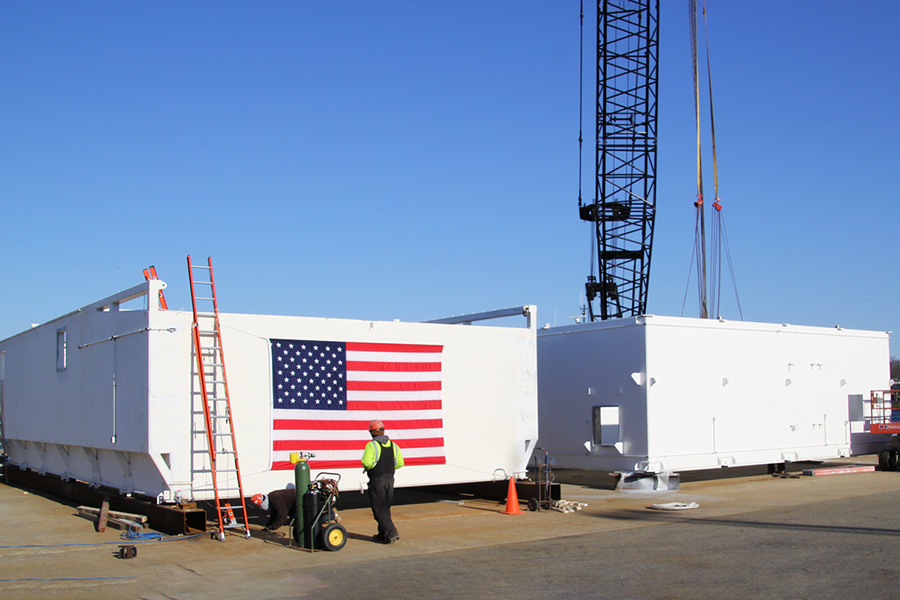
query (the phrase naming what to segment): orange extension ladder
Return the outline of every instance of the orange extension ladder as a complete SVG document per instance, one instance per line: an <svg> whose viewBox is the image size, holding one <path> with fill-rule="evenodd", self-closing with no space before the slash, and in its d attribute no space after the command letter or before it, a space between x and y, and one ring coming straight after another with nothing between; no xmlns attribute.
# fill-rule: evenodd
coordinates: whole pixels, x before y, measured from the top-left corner
<svg viewBox="0 0 900 600"><path fill-rule="evenodd" d="M210 473L215 497L219 528L218 539L224 542L226 529L245 533L246 539L251 537L247 517L228 388L211 258L208 258L208 265L194 265L188 255L187 260L191 291L193 314L192 332L195 367L193 382L194 413L192 467L195 474ZM196 425L200 413L203 417L202 427ZM204 434L207 443L197 442ZM234 507L228 500L236 500ZM202 410L197 408L199 402Z"/></svg>
<svg viewBox="0 0 900 600"><path fill-rule="evenodd" d="M155 266L152 265L148 268L142 270L146 281L153 280L158 280L157 272L156 271ZM160 289L158 293L158 298L159 308L162 310L168 310L167 303L162 289Z"/></svg>

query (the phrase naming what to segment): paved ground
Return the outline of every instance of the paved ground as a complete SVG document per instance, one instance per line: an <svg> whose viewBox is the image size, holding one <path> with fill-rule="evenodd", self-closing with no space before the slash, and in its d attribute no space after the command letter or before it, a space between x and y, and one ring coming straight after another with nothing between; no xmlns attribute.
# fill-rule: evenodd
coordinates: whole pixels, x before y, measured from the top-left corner
<svg viewBox="0 0 900 600"><path fill-rule="evenodd" d="M73 506L12 486L0 485L0 596L28 599L47 598L441 598L889 598L900 597L900 569L895 558L900 550L900 472L879 472L821 477L773 478L760 468L724 473L684 474L680 492L615 492L609 475L586 472L557 472L564 499L588 502L586 510L572 514L545 512L506 516L496 502L467 498L453 502L434 494L411 494L393 511L402 539L390 547L368 541L375 525L357 494L344 494L341 515L351 537L341 552L309 552L287 547L287 537L258 531L264 515L254 515L254 540L231 537L224 544L202 536L190 539L140 544L135 559L118 559L119 531L95 532L92 523L77 516ZM698 502L696 510L670 512L648 509L652 503ZM871 457L854 462L873 464Z"/></svg>

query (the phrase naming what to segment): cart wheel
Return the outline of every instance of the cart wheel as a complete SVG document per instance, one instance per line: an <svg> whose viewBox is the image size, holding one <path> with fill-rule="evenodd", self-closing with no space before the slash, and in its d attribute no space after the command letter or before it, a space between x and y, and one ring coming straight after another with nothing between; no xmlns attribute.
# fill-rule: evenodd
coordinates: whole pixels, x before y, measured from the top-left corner
<svg viewBox="0 0 900 600"><path fill-rule="evenodd" d="M537 499L538 498L530 498L528 501L527 505L529 510L532 511L538 511L539 509L539 503Z"/></svg>
<svg viewBox="0 0 900 600"><path fill-rule="evenodd" d="M890 465L891 451L887 450L881 451L878 456L879 470L884 471L890 470Z"/></svg>
<svg viewBox="0 0 900 600"><path fill-rule="evenodd" d="M898 452L895 450L891 450L889 459L888 464L889 470L896 470L898 463Z"/></svg>
<svg viewBox="0 0 900 600"><path fill-rule="evenodd" d="M322 525L320 532L320 538L322 545L326 550L333 551L339 550L345 545L347 537L345 528L340 523L334 522L330 522Z"/></svg>

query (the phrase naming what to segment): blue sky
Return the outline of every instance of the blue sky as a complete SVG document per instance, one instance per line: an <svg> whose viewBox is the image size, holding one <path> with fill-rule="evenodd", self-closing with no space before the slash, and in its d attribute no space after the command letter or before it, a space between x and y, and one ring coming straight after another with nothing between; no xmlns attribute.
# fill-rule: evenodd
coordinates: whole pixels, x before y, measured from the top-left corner
<svg viewBox="0 0 900 600"><path fill-rule="evenodd" d="M564 325L576 314L589 267L590 227L577 216L579 22L577 1L329 2L7 2L0 3L0 253L0 339L142 281L141 268L156 264L172 307L190 306L185 257L212 257L223 311L414 321L516 305L538 304L539 321ZM744 320L900 332L897 278L898 77L900 3L890 0L864 2L711 0L707 3L715 101L720 193ZM661 17L657 217L649 300L651 314L698 316L695 297L684 303L694 237L695 147L687 1L662 0ZM593 197L593 6L586 6L584 196ZM709 138L704 139L707 197L713 188ZM732 292L723 294L723 317L739 319Z"/></svg>

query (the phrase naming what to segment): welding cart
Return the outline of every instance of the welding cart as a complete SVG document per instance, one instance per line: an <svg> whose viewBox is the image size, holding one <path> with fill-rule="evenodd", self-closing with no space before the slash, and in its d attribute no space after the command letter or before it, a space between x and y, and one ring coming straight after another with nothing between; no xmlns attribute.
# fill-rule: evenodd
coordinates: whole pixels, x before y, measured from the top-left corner
<svg viewBox="0 0 900 600"><path fill-rule="evenodd" d="M319 549L334 551L340 550L346 544L347 534L346 530L340 522L335 506L338 496L338 485L340 478L340 474L334 473L320 473L314 481L310 483L309 489L303 496L303 512L305 532L305 547L310 550Z"/></svg>
<svg viewBox="0 0 900 600"><path fill-rule="evenodd" d="M550 510L552 505L552 487L553 477L550 462L550 457L548 452L542 448L536 448L534 454L534 474L536 485L536 495L528 500L528 507L530 511Z"/></svg>

